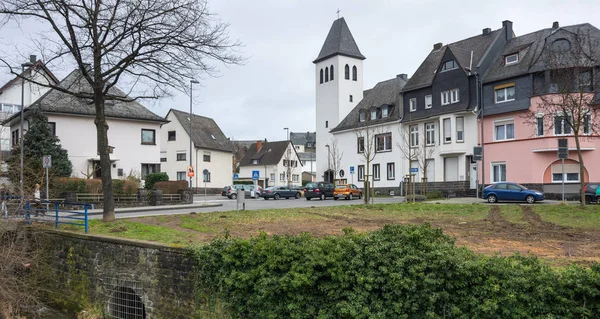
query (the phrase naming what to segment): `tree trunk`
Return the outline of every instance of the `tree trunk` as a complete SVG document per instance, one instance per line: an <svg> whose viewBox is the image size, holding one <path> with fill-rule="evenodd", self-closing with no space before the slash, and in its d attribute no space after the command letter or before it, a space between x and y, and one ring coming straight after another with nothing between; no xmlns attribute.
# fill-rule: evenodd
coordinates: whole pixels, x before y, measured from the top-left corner
<svg viewBox="0 0 600 319"><path fill-rule="evenodd" d="M579 163L580 186L580 190L579 192L581 205L585 205L586 204L585 199L584 184L585 186L584 164L584 163L580 146L579 135L575 134L574 138L575 138L577 152ZM564 175L563 178L564 180Z"/></svg>
<svg viewBox="0 0 600 319"><path fill-rule="evenodd" d="M104 109L105 103L104 96L102 93L103 88L94 88L94 101L96 112L95 124L97 131L97 147L100 158L101 175L103 195L103 222L110 222L115 220L115 214L114 210L115 206L112 182L110 156L109 152L107 130L108 132L108 123L107 125Z"/></svg>
<svg viewBox="0 0 600 319"><path fill-rule="evenodd" d="M369 173L369 171L370 161L366 161L366 166L365 170L366 174L364 176L364 186L365 184L364 191L365 189L363 198L364 199L364 203L367 204L369 203L370 195Z"/></svg>

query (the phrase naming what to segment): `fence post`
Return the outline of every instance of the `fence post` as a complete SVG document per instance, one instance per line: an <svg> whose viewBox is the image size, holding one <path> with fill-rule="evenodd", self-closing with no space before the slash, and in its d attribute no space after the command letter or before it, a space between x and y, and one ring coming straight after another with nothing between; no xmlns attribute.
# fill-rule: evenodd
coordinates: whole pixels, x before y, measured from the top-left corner
<svg viewBox="0 0 600 319"><path fill-rule="evenodd" d="M26 224L30 224L31 223L30 218L30 204L28 201L26 204Z"/></svg>
<svg viewBox="0 0 600 319"><path fill-rule="evenodd" d="M84 223L85 233L88 233L88 205L86 204L84 204Z"/></svg>
<svg viewBox="0 0 600 319"><path fill-rule="evenodd" d="M55 203L55 227L57 230L59 223L59 203L57 203L59 202Z"/></svg>

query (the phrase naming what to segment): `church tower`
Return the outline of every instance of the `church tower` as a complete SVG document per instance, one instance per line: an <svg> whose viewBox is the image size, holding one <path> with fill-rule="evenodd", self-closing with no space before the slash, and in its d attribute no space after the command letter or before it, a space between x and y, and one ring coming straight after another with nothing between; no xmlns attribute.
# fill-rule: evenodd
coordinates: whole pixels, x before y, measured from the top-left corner
<svg viewBox="0 0 600 319"><path fill-rule="evenodd" d="M329 168L328 163L329 152L327 146L331 144L333 137L329 132L338 125L363 98L363 61L365 57L361 53L343 17L334 21L318 56L313 62L315 66L316 100L316 176L318 180L331 181L333 175L327 173Z"/></svg>

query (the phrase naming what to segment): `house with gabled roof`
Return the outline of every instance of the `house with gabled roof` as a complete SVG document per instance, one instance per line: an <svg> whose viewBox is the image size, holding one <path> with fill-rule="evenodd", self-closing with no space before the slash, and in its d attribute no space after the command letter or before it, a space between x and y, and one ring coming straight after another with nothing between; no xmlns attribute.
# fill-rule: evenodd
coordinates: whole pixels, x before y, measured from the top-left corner
<svg viewBox="0 0 600 319"><path fill-rule="evenodd" d="M110 159L112 164L111 173L115 178L123 178L130 174L139 175L143 180L148 173L160 172L160 137L158 133L161 125L168 121L149 110L137 101L120 101L112 100L105 103L105 111L108 127L108 142L111 150ZM32 110L38 110L48 117L48 122L55 134L60 140L63 148L67 150L73 166L72 177L100 178L102 173L99 163L100 159L97 150L97 141L94 105L88 100L70 95L54 89L49 89L28 107L24 109L25 121L29 117ZM62 87L83 92L91 92L91 87L77 68L57 84ZM2 125L10 128L13 145L17 145L28 128L28 121L24 123L24 132L20 132L20 114L15 113L3 121ZM114 86L109 93L126 98L126 94Z"/></svg>
<svg viewBox="0 0 600 319"><path fill-rule="evenodd" d="M190 117L189 113L174 109L170 109L165 118L169 122L161 126L161 171L168 174L170 180L191 180L192 187L221 188L232 183L233 149L233 144L225 135L214 119L194 114ZM190 164L190 160L195 173L191 179L187 174L187 169ZM192 153L190 155L190 128L191 130ZM204 170L209 170L205 175Z"/></svg>
<svg viewBox="0 0 600 319"><path fill-rule="evenodd" d="M303 169L302 164L294 146L290 141L275 141L271 142L263 141L257 141L250 146L240 162L239 171L239 179L248 181L252 180L252 171L259 171L259 177L258 184L264 187L279 186L302 186L301 176Z"/></svg>

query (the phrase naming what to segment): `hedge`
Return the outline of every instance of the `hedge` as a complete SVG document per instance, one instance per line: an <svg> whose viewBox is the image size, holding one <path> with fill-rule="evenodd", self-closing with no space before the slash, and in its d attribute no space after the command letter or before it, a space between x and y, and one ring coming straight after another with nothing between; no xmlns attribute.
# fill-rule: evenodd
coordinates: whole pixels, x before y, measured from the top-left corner
<svg viewBox="0 0 600 319"><path fill-rule="evenodd" d="M99 194L103 193L102 186L102 181L99 179L64 178L63 178L56 178L50 182L50 188L51 197L58 197L63 196L65 192ZM138 185L135 181L127 180L113 179L113 189L116 196L123 195L132 195L137 193Z"/></svg>
<svg viewBox="0 0 600 319"><path fill-rule="evenodd" d="M155 189L162 190L164 195L165 194L178 194L178 191L182 189L188 189L188 182L186 181L161 181L159 182L155 182L153 188Z"/></svg>
<svg viewBox="0 0 600 319"><path fill-rule="evenodd" d="M153 189L154 183L158 182L169 181L169 178L167 173L162 172L160 173L151 173L146 175L144 187L149 190Z"/></svg>
<svg viewBox="0 0 600 319"><path fill-rule="evenodd" d="M231 314L237 318L594 318L600 311L600 266L596 264L588 269L575 266L555 269L530 256L492 257L478 255L464 248L458 248L450 238L430 226L389 225L377 231L359 234L347 229L344 236L315 238L308 234L296 236L268 236L264 233L250 240L226 238L216 239L209 245L195 248L198 265L196 292L198 296L212 296L225 304Z"/></svg>

